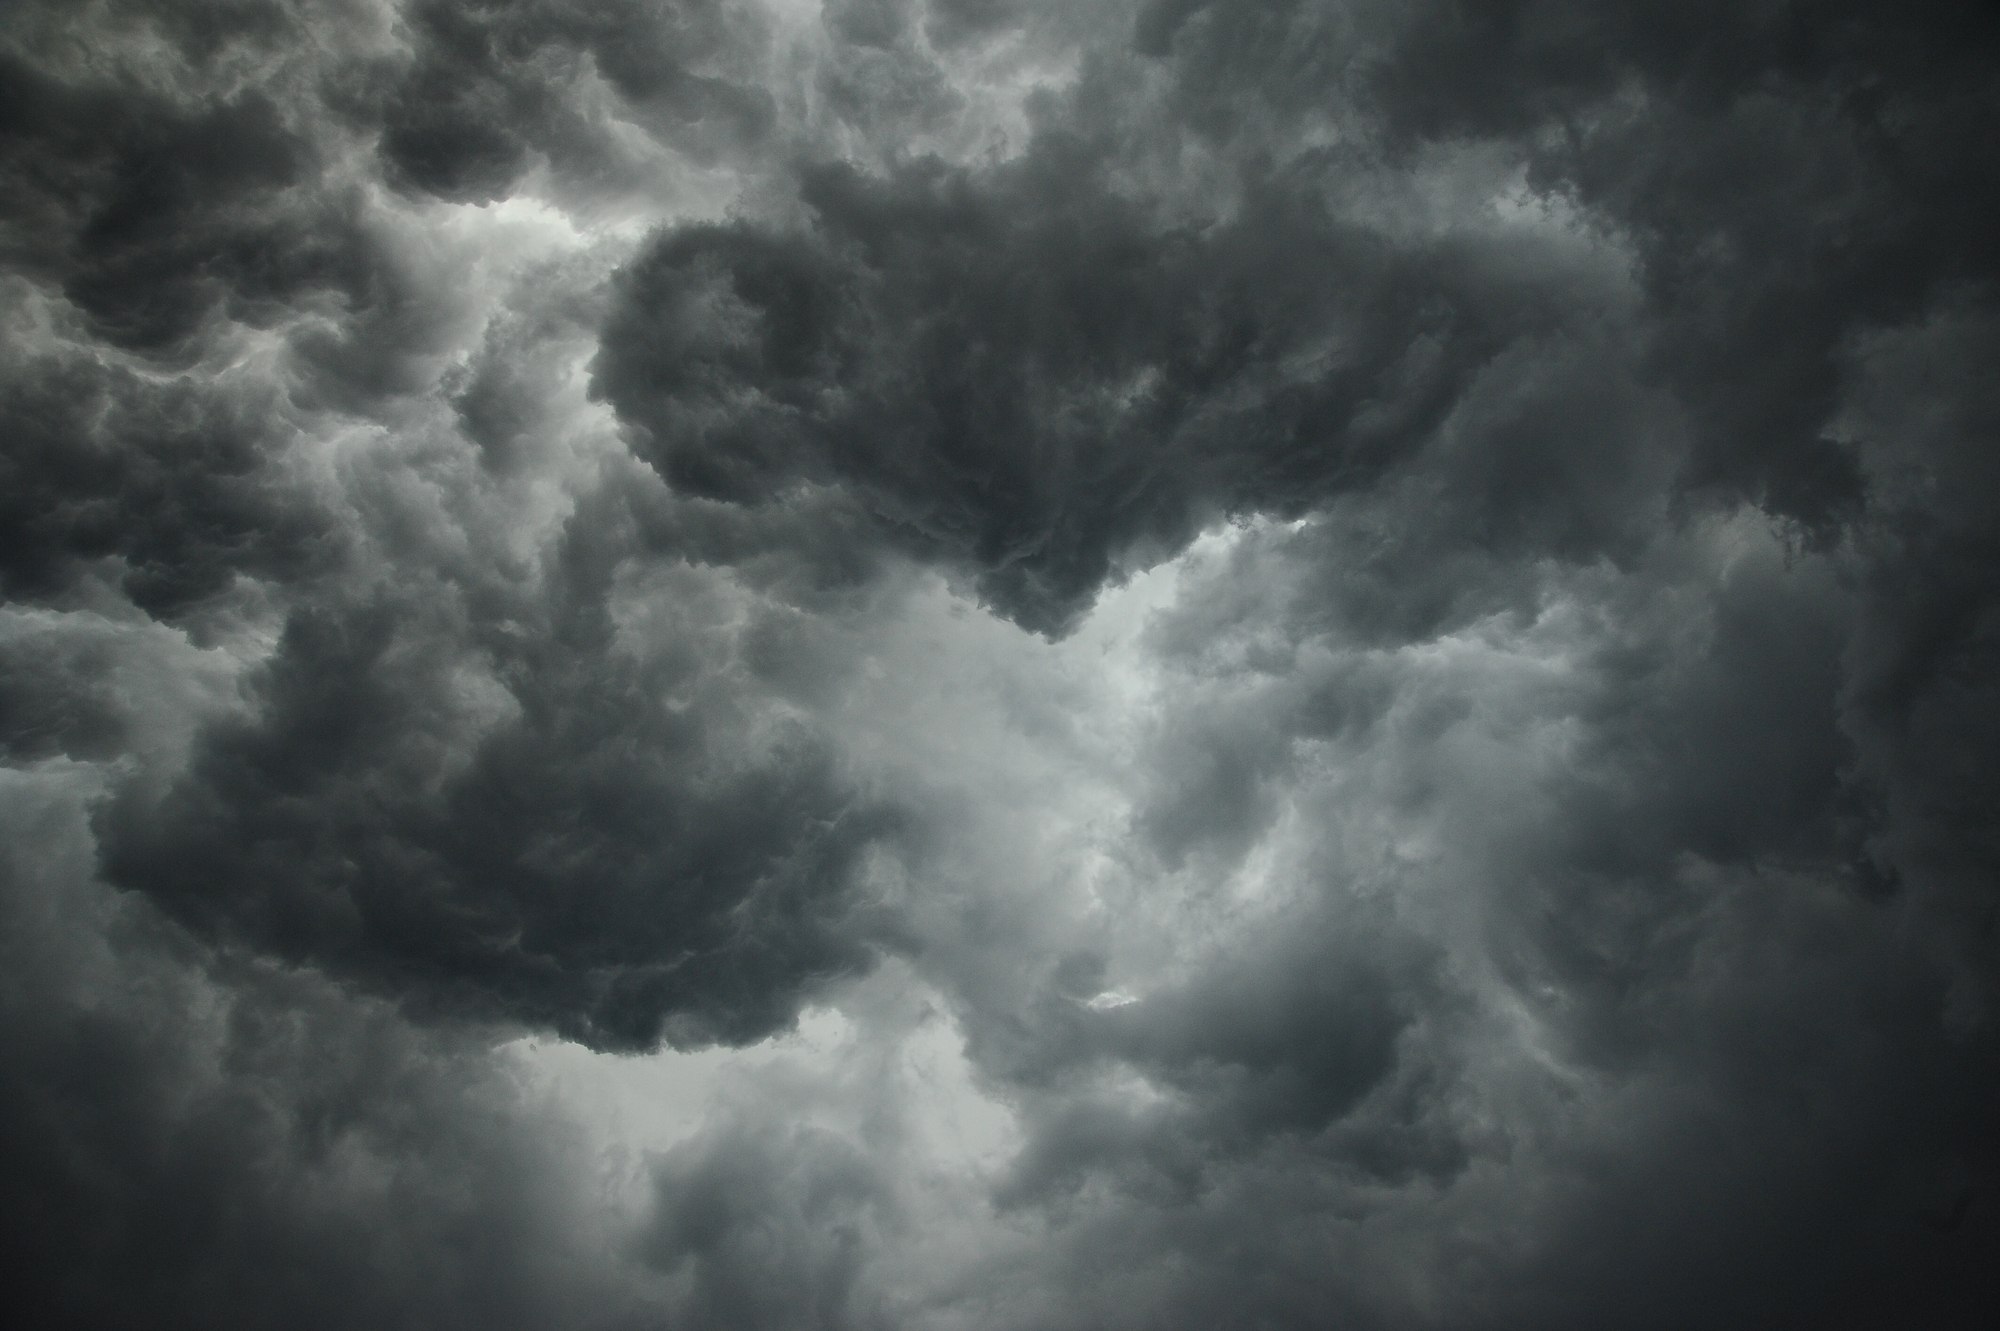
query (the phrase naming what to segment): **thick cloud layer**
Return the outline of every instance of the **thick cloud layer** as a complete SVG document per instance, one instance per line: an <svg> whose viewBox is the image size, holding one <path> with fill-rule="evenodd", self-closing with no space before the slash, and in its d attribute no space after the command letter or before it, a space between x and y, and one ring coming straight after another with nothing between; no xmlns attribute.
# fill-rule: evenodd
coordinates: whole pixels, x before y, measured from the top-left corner
<svg viewBox="0 0 2000 1331"><path fill-rule="evenodd" d="M909 165L878 184L841 165L808 174L800 193L816 224L806 236L709 226L666 233L627 272L597 363L597 389L643 432L640 448L681 491L753 505L804 483L852 487L887 530L970 568L991 605L1032 630L1068 628L1118 566L1180 549L1203 524L1246 511L1298 512L1333 492L1372 481L1436 424L1479 364L1518 331L1560 320L1534 275L1491 274L1459 239L1404 247L1330 217L1309 176L1256 181L1236 217L1201 230L1159 227L1107 185L1102 151L1049 130L1018 160L984 172Z"/></svg>
<svg viewBox="0 0 2000 1331"><path fill-rule="evenodd" d="M1985 1326L2000 1306L2000 528L1996 17L1991 5L1541 3L484 0L468 3L21 4L0 36L0 767L4 1189L26 1302L51 1325L856 1327Z"/></svg>

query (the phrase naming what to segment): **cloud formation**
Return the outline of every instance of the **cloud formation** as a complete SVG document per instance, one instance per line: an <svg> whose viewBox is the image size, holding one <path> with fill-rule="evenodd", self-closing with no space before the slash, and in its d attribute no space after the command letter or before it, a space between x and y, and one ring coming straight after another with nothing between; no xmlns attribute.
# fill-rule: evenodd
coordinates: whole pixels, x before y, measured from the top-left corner
<svg viewBox="0 0 2000 1331"><path fill-rule="evenodd" d="M1993 129L2000 106L1991 5L1905 4L1003 0L50 3L21 4L0 41L0 920L1 1172L28 1305L52 1325L950 1327L1984 1326L2000 1302L2000 956L2000 655Z"/></svg>

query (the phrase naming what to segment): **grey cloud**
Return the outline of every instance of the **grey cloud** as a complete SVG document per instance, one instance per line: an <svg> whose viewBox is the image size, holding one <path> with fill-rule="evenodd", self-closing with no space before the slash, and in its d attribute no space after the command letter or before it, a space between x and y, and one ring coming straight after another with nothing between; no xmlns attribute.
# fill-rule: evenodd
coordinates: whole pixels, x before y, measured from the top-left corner
<svg viewBox="0 0 2000 1331"><path fill-rule="evenodd" d="M380 151L391 179L407 187L466 203L502 198L540 155L559 175L577 172L592 157L616 159L600 124L577 95L578 83L592 70L612 87L642 124L675 148L702 159L753 148L772 134L777 112L769 94L754 78L765 34L756 8L720 0L671 5L525 0L521 3L411 5L402 13L414 57L379 89L363 85L350 95L357 109L380 114Z"/></svg>
<svg viewBox="0 0 2000 1331"><path fill-rule="evenodd" d="M561 425L560 393L567 367L562 354L568 344L586 338L600 315L601 286L589 263L555 263L537 271L521 283L521 290L488 320L477 349L458 376L451 402L466 436L478 446L487 469L506 476L527 473L560 442L550 437Z"/></svg>
<svg viewBox="0 0 2000 1331"><path fill-rule="evenodd" d="M731 754L729 733L698 711L670 709L663 696L703 663L685 656L647 664L618 659L588 609L526 652L490 638L509 714L483 725L451 691L457 645L419 609L384 603L296 613L259 682L252 717L212 725L183 779L161 797L135 785L105 817L106 873L208 932L362 979L428 1010L546 1024L598 1047L753 1040L788 1022L803 984L866 965L871 957L851 880L857 855L892 824L843 789L807 732L775 738L762 753Z"/></svg>
<svg viewBox="0 0 2000 1331"><path fill-rule="evenodd" d="M1992 389L1976 370L1994 343L1990 316L1950 311L1916 327L1885 334L1863 356L1847 412L1864 431L1881 486L1883 519L1871 532L1861 573L1862 615L1849 645L1841 698L1844 727L1856 744L1853 785L1873 797L1858 828L1868 855L1951 923L1943 945L1955 954L1959 974L1951 1005L1955 1021L1990 1011L2000 984L1992 969L1996 832L1991 804L1972 794L1993 784L1993 728L2000 722L1991 669L1997 596L1989 507L2000 490L1989 459L1996 409Z"/></svg>
<svg viewBox="0 0 2000 1331"><path fill-rule="evenodd" d="M1051 130L1020 161L978 174L918 163L877 181L840 167L816 171L804 183L817 223L805 234L710 226L664 234L627 274L596 365L597 388L639 432L635 442L678 488L739 503L765 503L801 483L852 486L885 525L884 539L966 566L995 608L1038 631L1063 632L1122 567L1179 548L1204 521L1255 509L1293 513L1378 477L1436 428L1477 370L1513 338L1562 320L1541 274L1484 265L1476 242L1400 243L1327 214L1311 178L1275 177L1251 190L1239 218L1205 232L1161 227L1105 184L1106 163L1088 144Z"/></svg>
<svg viewBox="0 0 2000 1331"><path fill-rule="evenodd" d="M854 45L886 48L893 46L907 31L915 6L906 0L836 0L825 7L825 21L830 29Z"/></svg>
<svg viewBox="0 0 2000 1331"><path fill-rule="evenodd" d="M332 62L324 52L349 14L335 7L301 15L284 6L132 4L106 7L31 6L3 57L10 68L4 109L8 132L0 183L9 220L5 244L10 270L56 286L94 334L117 346L182 365L198 358L223 322L268 329L332 307L366 311L379 299L383 254L361 191L341 167L348 146L315 95Z"/></svg>
<svg viewBox="0 0 2000 1331"><path fill-rule="evenodd" d="M106 563L137 606L179 618L243 580L283 588L284 637L251 685L251 714L209 723L178 782L134 781L103 815L106 871L212 937L361 979L424 1010L552 1024L600 1045L752 1039L789 1020L800 984L868 963L868 947L847 918L851 862L885 824L843 791L807 726L745 755L700 712L678 716L659 694L703 667L698 652L648 666L618 660L602 600L616 555L580 537L576 563L557 562L549 601L522 600L519 570L424 569L441 547L402 528L400 480L361 478L361 523L273 459L332 411L409 424L411 395L431 391L470 304L408 225L325 183L330 153L264 93L204 91L225 78L209 67L183 100L88 77L42 74L16 59L14 196L29 217L17 265L60 288L97 337L165 358L170 377L57 346L10 377L9 593L54 598ZM531 7L486 15L494 29L467 28L441 9L416 13L421 61L454 59L471 69L438 73L451 90L581 32L633 98L671 98L674 89L635 85L657 43L684 39L694 57L721 58L744 19L718 8L669 20L633 11ZM459 398L459 414L497 473L551 425L533 358L591 316L555 288L496 319ZM93 757L116 740L118 717L31 664L12 674L10 730L27 758L58 748ZM217 315L257 325L304 314L288 334L290 383L224 382L190 359ZM367 588L363 550L403 560L393 587ZM617 487L580 522L619 521ZM217 20L259 36L269 15L245 12ZM461 694L465 669L492 680L486 697ZM584 902L565 885L588 880L598 887Z"/></svg>
<svg viewBox="0 0 2000 1331"><path fill-rule="evenodd" d="M1415 1153L1413 1083L1424 1077L1423 1056L1409 1040L1415 1009L1437 1002L1424 943L1400 933L1376 908L1331 894L1323 902L1281 915L1282 923L1238 942L1236 952L1206 959L1190 980L1099 1011L1057 992L1045 997L1032 1068L986 1056L977 1026L970 1052L1022 1082L1060 1090L1031 1106L1029 1140L998 1194L1004 1204L1046 1203L1106 1173L1143 1198L1193 1202L1255 1154L1277 1149L1334 1159L1364 1175L1401 1179L1414 1167L1450 1169L1461 1163L1449 1141ZM1111 1066L1148 1078L1165 1098L1139 1106L1077 1091Z"/></svg>
<svg viewBox="0 0 2000 1331"><path fill-rule="evenodd" d="M1020 0L931 0L926 5L925 30L931 41L945 48L963 45L1017 26L1027 5Z"/></svg>
<svg viewBox="0 0 2000 1331"><path fill-rule="evenodd" d="M346 238L323 217L298 216L284 195L312 175L312 147L287 127L277 104L255 91L187 106L143 91L58 79L9 51L5 119L8 145L4 170L10 266L52 276L100 334L116 344L146 349L165 347L194 333L213 309L227 301L239 318L269 315L307 285L337 277Z"/></svg>
<svg viewBox="0 0 2000 1331"><path fill-rule="evenodd" d="M1378 661L1386 681L1356 691L1357 667L1319 669L1320 689L1362 694L1360 725L1322 728L1311 666L1264 674L1261 691L1213 668L1189 681L1181 706L1223 737L1284 728L1317 760L1283 786L1313 877L1280 855L1276 891L1299 894L1266 931L1240 933L1247 965L1219 961L1190 984L1092 1014L1074 997L1051 998L1032 1037L998 1020L974 1056L1025 1088L1032 1130L1007 1197L1062 1215L1073 1324L1286 1324L1340 1312L1363 1325L1669 1325L1705 1314L1750 1324L1796 1314L1856 1326L1903 1318L1940 1326L1973 1325L1994 1294L1981 1268L1991 1228L1939 1237L1921 1218L1991 1186L1988 1027L1973 1036L1948 1018L1961 977L1908 946L1943 885L1911 883L1887 898L1848 877L1833 788L1853 763L1837 710L1839 599L1829 584L1788 586L1775 559L1711 605L1712 630L1653 644L1643 672L1622 654L1591 661L1541 699L1514 683L1424 681L1420 657ZM1489 965L1569 1081L1493 1069ZM1097 1058L1131 1069L1169 1094L1153 1101L1085 1077L1047 1095ZM1559 722L1584 717L1587 751L1563 758L1514 725ZM1423 1267L1460 1272L1436 1302L1402 1285L1399 1264L1421 1247ZM1380 853L1369 833L1385 818L1401 837L1434 835L1436 856ZM1103 957L1065 971L1063 991L1082 995L1108 981ZM1531 1232L1534 1254L1492 1262L1481 1244ZM1353 895L1401 903L1394 914L1339 906ZM1419 965L1377 969L1401 947ZM1238 571L1254 586L1271 580L1269 566ZM1302 646L1302 663L1330 649L1322 638Z"/></svg>
<svg viewBox="0 0 2000 1331"><path fill-rule="evenodd" d="M1177 108L1190 129L1246 152L1284 147L1269 128L1303 114L1342 116L1405 154L1435 143L1504 143L1526 160L1537 188L1573 195L1633 238L1656 315L1653 371L1675 387L1699 425L1683 484L1757 502L1826 538L1857 514L1863 480L1852 448L1824 433L1836 404L1841 340L1866 328L1909 320L1957 284L1990 282L1996 255L1985 225L1991 176L1972 161L1993 114L1990 7L1950 3L1928 6L1729 6L1454 3L1394 10L1289 4L1149 9L1140 45L1170 56L1183 73Z"/></svg>
<svg viewBox="0 0 2000 1331"><path fill-rule="evenodd" d="M168 618L224 590L240 575L275 578L302 577L337 553L340 537L316 506L274 479L265 466L278 436L260 417L282 413L280 403L219 392L195 379L159 380L73 352L43 351L15 342L16 358L0 380L0 414L10 434L4 499L0 499L0 577L10 598L59 597L99 560L119 559L123 586L136 605Z"/></svg>
<svg viewBox="0 0 2000 1331"><path fill-rule="evenodd" d="M1997 252L1980 218L1990 207L1991 175L1972 166L1973 146L1995 113L1989 63L1996 30L1990 6L1951 4L1914 8L1860 4L1825 8L1785 5L1716 8L1464 5L1417 17L1377 80L1393 126L1420 133L1527 136L1550 126L1569 130L1568 148L1535 147L1535 176L1550 185L1567 184L1630 227L1646 263L1647 286L1663 317L1658 361L1693 407L1702 426L1687 483L1728 487L1813 528L1854 517L1863 481L1852 452L1824 434L1837 394L1840 341L1865 326L1905 322L1957 283L1991 281ZM1619 111L1617 99L1634 80L1646 91L1642 114Z"/></svg>
<svg viewBox="0 0 2000 1331"><path fill-rule="evenodd" d="M699 1327L840 1327L890 1324L869 1308L858 1278L885 1221L894 1226L894 1204L875 1165L841 1137L759 1119L753 1113L724 1131L677 1146L653 1163L654 1208L638 1252L657 1269L689 1280L686 1296L676 1309L677 1323Z"/></svg>
<svg viewBox="0 0 2000 1331"><path fill-rule="evenodd" d="M634 1285L600 1252L595 1220L574 1184L581 1153L511 1082L479 1032L416 1034L384 1004L354 1001L318 976L229 961L195 946L134 897L116 898L86 878L88 833L77 802L67 794L8 805L9 858L0 888L8 980L0 1007L9 1072L0 1103L5 1134L6 1240L26 1274L14 1294L21 1315L52 1326L462 1326L632 1325L644 1305Z"/></svg>
<svg viewBox="0 0 2000 1331"><path fill-rule="evenodd" d="M0 1123L9 1242L37 1273L31 1306L82 1324L997 1326L1984 1326L1995 1290L1996 664L1992 11L1975 5L1315 4L840 3L811 23L744 4L34 6L0 52L7 369L0 373L0 815L9 819ZM830 1002L862 1031L820 1083L743 1098L647 1162L639 1222L612 1217L562 1123L524 1104L494 1041L536 1029L616 1052L756 1043ZM914 1151L945 1092L882 1072L916 1045L860 991L870 982L944 1009L1015 1148L941 1183ZM1018 112L1031 131L1017 155L946 154Z"/></svg>
<svg viewBox="0 0 2000 1331"><path fill-rule="evenodd" d="M964 98L955 91L936 61L912 42L896 38L901 30L873 17L845 22L829 17L829 25L843 40L831 48L820 70L817 87L821 104L866 143L889 145L891 159L900 154L900 142L915 135L947 129L952 116L964 109Z"/></svg>

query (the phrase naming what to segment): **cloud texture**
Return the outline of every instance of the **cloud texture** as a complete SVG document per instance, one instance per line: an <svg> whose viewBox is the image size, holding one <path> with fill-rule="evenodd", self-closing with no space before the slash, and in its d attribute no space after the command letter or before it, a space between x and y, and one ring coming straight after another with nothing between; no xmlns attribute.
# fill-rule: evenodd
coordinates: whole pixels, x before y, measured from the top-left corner
<svg viewBox="0 0 2000 1331"><path fill-rule="evenodd" d="M2000 1304L2000 762L2000 242L2000 16L1986 4L904 0L479 0L475 3L45 0L11 7L0 47L0 1186L24 1304L46 1325L856 1328L1986 1326Z"/></svg>

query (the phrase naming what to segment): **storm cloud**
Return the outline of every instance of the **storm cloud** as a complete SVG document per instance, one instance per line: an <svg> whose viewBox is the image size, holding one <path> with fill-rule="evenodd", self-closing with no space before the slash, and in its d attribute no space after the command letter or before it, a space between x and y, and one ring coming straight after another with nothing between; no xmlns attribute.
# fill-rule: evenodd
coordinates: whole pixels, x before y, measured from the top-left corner
<svg viewBox="0 0 2000 1331"><path fill-rule="evenodd" d="M1990 4L905 0L45 2L12 6L0 43L0 1168L22 1303L48 1325L864 1328L1986 1326L2000 1301L2000 324L2000 16Z"/></svg>

